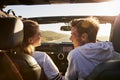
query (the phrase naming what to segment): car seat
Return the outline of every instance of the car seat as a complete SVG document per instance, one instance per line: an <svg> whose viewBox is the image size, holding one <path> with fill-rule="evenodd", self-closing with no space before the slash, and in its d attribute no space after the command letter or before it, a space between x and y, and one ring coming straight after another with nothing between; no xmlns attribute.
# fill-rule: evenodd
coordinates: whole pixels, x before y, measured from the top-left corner
<svg viewBox="0 0 120 80"><path fill-rule="evenodd" d="M120 54L120 13L116 18L114 23L113 26L113 30L111 38L111 40L113 44L115 51L119 52Z"/></svg>
<svg viewBox="0 0 120 80"><path fill-rule="evenodd" d="M86 80L120 80L120 60L109 60L96 66L95 68Z"/></svg>
<svg viewBox="0 0 120 80"><path fill-rule="evenodd" d="M40 80L41 71L41 67L39 65L33 57L27 54L19 53L15 51L15 47L16 48L22 43L23 37L23 25L22 21L18 18L12 17L3 17L5 18L0 18L0 38L1 36L0 41L0 80Z"/></svg>
<svg viewBox="0 0 120 80"><path fill-rule="evenodd" d="M88 77L86 80L120 80L120 60L109 60L96 66L94 70L92 72ZM113 25L112 33L111 40L113 44L115 51L120 52L120 36L119 38L120 32L120 15L118 16L117 16Z"/></svg>

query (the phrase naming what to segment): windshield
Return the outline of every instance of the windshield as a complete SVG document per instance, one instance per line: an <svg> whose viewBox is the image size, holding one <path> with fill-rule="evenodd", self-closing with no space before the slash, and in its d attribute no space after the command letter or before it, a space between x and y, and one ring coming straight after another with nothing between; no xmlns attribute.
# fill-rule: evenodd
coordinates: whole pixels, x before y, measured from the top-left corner
<svg viewBox="0 0 120 80"><path fill-rule="evenodd" d="M40 30L42 31L43 39L44 39L43 42L70 42L69 38L71 34L71 31L62 31L61 32L60 27L66 24L62 23L55 23L57 24L52 24L40 25ZM110 34L111 28L111 24L109 23L105 23L107 24L100 24L99 31L97 36L97 40L100 41L109 41ZM45 36L47 37L44 37Z"/></svg>
<svg viewBox="0 0 120 80"><path fill-rule="evenodd" d="M102 3L90 3L74 4L60 4L44 5L21 5L11 6L7 6L5 10L7 11L8 9L12 9L14 11L17 16L21 16L26 18L35 17L41 17L58 16L81 16L90 15L88 16L96 15L107 16L105 15L110 16L115 16L119 14L120 12L120 7L118 2L104 2ZM60 27L68 24L63 23L53 23L51 24L40 24L40 29L42 33L42 42L54 42L58 43L63 42L70 42L69 38L71 33L69 32L71 31L62 31L61 32ZM98 33L97 40L104 41L109 41L110 34L111 28L111 24L109 23L103 23L105 24L100 24L99 32Z"/></svg>

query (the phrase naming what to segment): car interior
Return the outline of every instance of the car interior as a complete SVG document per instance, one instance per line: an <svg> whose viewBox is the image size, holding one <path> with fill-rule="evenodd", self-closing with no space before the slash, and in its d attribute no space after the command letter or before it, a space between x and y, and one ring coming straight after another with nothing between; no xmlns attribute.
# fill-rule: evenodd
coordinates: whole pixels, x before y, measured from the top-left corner
<svg viewBox="0 0 120 80"><path fill-rule="evenodd" d="M11 9L7 10L9 11L4 11L5 7L11 5L24 5L28 6L35 5L43 5L50 4L48 5L57 4L75 4L82 3L80 4L89 3L95 3L108 2L112 0L1 0L0 3L0 28L1 26L0 33L0 38L1 36L0 43L0 80L46 80L43 75L42 73L42 69L41 68L34 59L34 58L28 55L19 54L15 53L17 52L13 49L19 46L23 39L23 28L22 19L28 19L36 21L41 25L44 24L63 23L67 24L67 25L60 26L60 30L63 31L70 31L70 26L68 25L69 21L73 20L72 19L89 17L90 15L70 16L71 15L65 16L59 16L35 17L27 17L17 16L13 10ZM54 42L50 43L51 42L45 43L45 42L40 46L36 47L36 50L45 52L51 57L58 68L62 74L63 75L65 74L67 67L68 63L67 60L67 56L71 49L72 50L74 48L71 42L66 42L58 43ZM86 80L120 80L120 60L111 60L97 65L93 71ZM93 17L96 17L100 22L101 23L110 23L112 27L111 28L109 39L109 41L113 43L114 48L116 52L120 53L120 39L119 37L120 33L119 29L120 31L120 15L97 15L93 15Z"/></svg>

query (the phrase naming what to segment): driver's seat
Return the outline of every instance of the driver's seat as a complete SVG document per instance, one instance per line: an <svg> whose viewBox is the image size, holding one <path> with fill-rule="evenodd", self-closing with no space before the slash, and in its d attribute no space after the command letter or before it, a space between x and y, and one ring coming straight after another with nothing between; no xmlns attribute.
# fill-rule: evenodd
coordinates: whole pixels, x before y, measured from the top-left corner
<svg viewBox="0 0 120 80"><path fill-rule="evenodd" d="M87 79L88 80L120 80L120 59L118 60L109 60L106 62L100 64L96 66L92 73L91 73ZM113 33L111 37L111 40L113 44L115 50L120 53L120 14L115 20L113 27Z"/></svg>

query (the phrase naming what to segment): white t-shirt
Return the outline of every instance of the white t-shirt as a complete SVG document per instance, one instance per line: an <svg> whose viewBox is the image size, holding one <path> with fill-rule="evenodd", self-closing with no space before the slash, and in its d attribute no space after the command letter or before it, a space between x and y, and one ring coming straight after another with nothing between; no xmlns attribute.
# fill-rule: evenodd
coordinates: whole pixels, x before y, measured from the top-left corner
<svg viewBox="0 0 120 80"><path fill-rule="evenodd" d="M46 76L48 79L48 80L51 79L55 78L59 73L59 70L58 69L52 60L45 52L35 51L33 54L33 56L41 67L41 69L42 67L44 71Z"/></svg>

